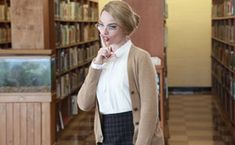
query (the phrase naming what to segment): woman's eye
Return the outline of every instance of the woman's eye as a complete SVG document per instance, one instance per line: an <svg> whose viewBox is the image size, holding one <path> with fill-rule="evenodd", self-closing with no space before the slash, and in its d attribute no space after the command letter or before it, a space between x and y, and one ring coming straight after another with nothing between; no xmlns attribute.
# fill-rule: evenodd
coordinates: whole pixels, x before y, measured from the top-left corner
<svg viewBox="0 0 235 145"><path fill-rule="evenodd" d="M98 27L104 27L104 25L102 24L98 24Z"/></svg>
<svg viewBox="0 0 235 145"><path fill-rule="evenodd" d="M114 30L118 27L116 25L112 25L108 27L112 30Z"/></svg>

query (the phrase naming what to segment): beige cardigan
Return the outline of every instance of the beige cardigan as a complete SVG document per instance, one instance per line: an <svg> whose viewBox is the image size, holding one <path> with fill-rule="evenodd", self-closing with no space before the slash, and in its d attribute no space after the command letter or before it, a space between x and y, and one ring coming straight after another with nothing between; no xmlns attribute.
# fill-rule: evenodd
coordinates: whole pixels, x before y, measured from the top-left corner
<svg viewBox="0 0 235 145"><path fill-rule="evenodd" d="M157 107L156 94L157 96L156 88L155 75L156 73L150 58L150 55L145 51L132 45L129 53L128 60L128 73L130 92L132 104L133 117L134 131L133 143L136 145L156 145L152 142L154 134L156 133L156 128L158 121L156 117L157 111ZM89 71L84 83L81 88L79 92L77 101L79 106L81 110L87 111L95 107L96 107L95 113L94 130L95 134L96 142L102 142L103 138L101 129L100 116L98 109L98 104L96 98L96 90L100 75L102 70L94 69L90 67Z"/></svg>

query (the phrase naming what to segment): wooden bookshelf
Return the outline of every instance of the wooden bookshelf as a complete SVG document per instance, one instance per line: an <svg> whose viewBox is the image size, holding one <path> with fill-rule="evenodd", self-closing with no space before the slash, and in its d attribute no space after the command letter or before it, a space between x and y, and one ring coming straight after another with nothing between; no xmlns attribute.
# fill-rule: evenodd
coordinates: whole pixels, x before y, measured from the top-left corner
<svg viewBox="0 0 235 145"><path fill-rule="evenodd" d="M215 97L216 107L218 108L220 115L222 119L226 124L227 128L229 128L233 141L235 138L235 10L234 12L235 4L235 0L213 0L212 3L213 4L212 11L212 48L211 52L212 72L212 90Z"/></svg>
<svg viewBox="0 0 235 145"><path fill-rule="evenodd" d="M98 32L95 27L98 20L98 1L94 0L74 0L69 2L64 0L54 0L55 4L54 13L55 41L56 53L56 78L57 94L56 100L58 116L57 119L57 123L60 127L59 126L58 132L73 118L72 109L72 96L76 95L81 86L81 85L84 80L88 70L89 65L91 61L96 55L100 45L99 40Z"/></svg>
<svg viewBox="0 0 235 145"><path fill-rule="evenodd" d="M11 29L10 12L10 0L0 0L0 49L4 49L11 48Z"/></svg>

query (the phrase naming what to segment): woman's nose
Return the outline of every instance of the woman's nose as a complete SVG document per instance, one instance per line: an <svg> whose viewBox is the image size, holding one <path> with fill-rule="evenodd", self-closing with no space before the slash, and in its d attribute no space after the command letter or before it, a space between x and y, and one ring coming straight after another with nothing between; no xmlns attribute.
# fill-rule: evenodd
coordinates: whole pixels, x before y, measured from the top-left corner
<svg viewBox="0 0 235 145"><path fill-rule="evenodd" d="M103 35L107 35L108 33L107 27L105 27L100 33Z"/></svg>

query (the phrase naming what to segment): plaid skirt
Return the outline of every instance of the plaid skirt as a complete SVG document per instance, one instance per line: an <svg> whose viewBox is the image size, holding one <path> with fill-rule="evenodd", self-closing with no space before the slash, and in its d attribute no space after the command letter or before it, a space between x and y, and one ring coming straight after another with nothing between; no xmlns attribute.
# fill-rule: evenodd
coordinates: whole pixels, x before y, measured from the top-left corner
<svg viewBox="0 0 235 145"><path fill-rule="evenodd" d="M102 115L102 131L104 138L103 143L97 145L133 145L133 139L134 129L132 112L130 111L128 112L120 113L116 114Z"/></svg>

